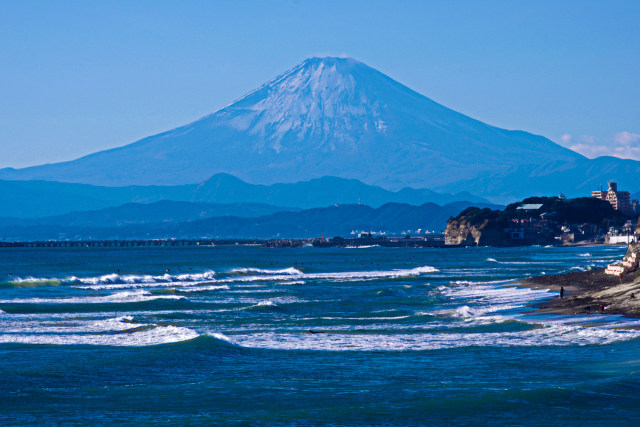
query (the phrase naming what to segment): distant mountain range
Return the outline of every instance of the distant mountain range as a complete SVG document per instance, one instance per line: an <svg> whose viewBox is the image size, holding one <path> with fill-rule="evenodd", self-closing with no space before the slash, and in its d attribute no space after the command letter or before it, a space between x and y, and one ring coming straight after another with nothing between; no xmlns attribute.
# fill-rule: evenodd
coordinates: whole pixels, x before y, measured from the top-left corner
<svg viewBox="0 0 640 427"><path fill-rule="evenodd" d="M0 236L5 240L42 240L183 238L303 238L340 235L347 238L353 230L382 231L397 234L411 230L443 230L449 217L454 216L473 203L459 202L441 206L431 203L415 206L390 202L378 208L361 205L342 205L298 211L283 211L255 217L222 216L200 219L203 215L229 213L235 209L244 214L250 209L257 211L271 208L258 205L221 206L180 202L159 202L145 205L133 204L91 212L80 212L60 216L35 219L0 219ZM483 204L472 204L494 209L501 206Z"/></svg>
<svg viewBox="0 0 640 427"><path fill-rule="evenodd" d="M356 180L326 177L290 184L275 184L270 186L249 184L227 174L217 174L201 184L174 186L142 186L110 187L43 181L0 181L0 217L30 218L48 217L76 211L98 210L130 203L151 203L163 200L215 204L211 206L189 205L188 211L192 210L206 212L206 216L232 215L237 216L260 216L291 208L305 209L340 204L362 203L374 207L392 202L418 205L430 202L443 205L457 201L488 203L486 199L479 198L469 193L443 194L424 189L405 188L397 192L393 192L364 184ZM144 209L150 223L165 213ZM155 205L159 210L180 205ZM221 204L237 204L224 208ZM122 209L112 211L122 213Z"/></svg>
<svg viewBox="0 0 640 427"><path fill-rule="evenodd" d="M42 180L81 183L103 186L159 185L168 186L201 183L214 174L227 173L249 182L265 184L290 183L330 176L353 179L387 189L424 188L452 193L465 191L494 200L511 200L525 196L564 193L568 196L583 196L611 179L617 180L620 188L635 192L640 190L640 162L607 157L590 160L543 137L520 131L499 129L449 109L406 87L363 63L347 58L311 58L222 109L189 124L122 147L96 153L73 161L18 169L0 169L0 180ZM279 200L267 202L283 205Z"/></svg>
<svg viewBox="0 0 640 427"><path fill-rule="evenodd" d="M264 204L248 203L213 204L209 203L174 201L164 200L148 204L136 203L129 203L115 207L110 207L99 210L71 212L59 215L31 218L0 217L0 227L15 226L27 227L34 226L95 227L120 227L133 225L176 223L216 217L223 217L230 216L242 218L249 218L263 216L285 211L298 211L298 208L284 208Z"/></svg>

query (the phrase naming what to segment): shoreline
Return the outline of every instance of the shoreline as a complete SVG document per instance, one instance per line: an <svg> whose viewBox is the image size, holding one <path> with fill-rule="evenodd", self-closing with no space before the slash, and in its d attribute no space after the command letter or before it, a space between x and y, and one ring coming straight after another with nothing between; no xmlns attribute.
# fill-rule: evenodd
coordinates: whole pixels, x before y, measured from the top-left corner
<svg viewBox="0 0 640 427"><path fill-rule="evenodd" d="M549 289L557 294L548 299L530 304L530 307L534 309L533 314L546 314L575 315L579 314L590 315L614 314L635 318L640 318L640 279L637 272L630 272L621 278L603 273L606 269L602 268L593 270L552 275L538 276L514 282L514 286L541 289ZM562 286L565 290L564 299L559 294Z"/></svg>
<svg viewBox="0 0 640 427"><path fill-rule="evenodd" d="M191 246L222 246L245 245L260 246L270 248L295 248L309 246L324 248L331 247L345 247L352 248L378 246L382 247L427 248L452 249L470 247L476 247L476 245L455 245L447 244L437 235L415 237L400 237L344 238L340 237L326 238L222 238L170 238L110 239L50 240L0 241L0 248L57 248L90 247L147 247L168 246L172 247ZM554 246L558 247L622 246L623 245L598 242L580 241L575 243ZM496 248L513 247L535 247L540 245L525 245L521 246L495 246Z"/></svg>
<svg viewBox="0 0 640 427"><path fill-rule="evenodd" d="M403 237L349 238L334 237L330 238L281 238L277 239L257 238L223 238L177 239L173 238L141 239L57 240L25 241L0 241L0 248L67 248L90 247L173 247L196 246L224 246L245 245L260 246L268 248L298 248L308 246L324 248L333 247L369 247L373 246L413 248L443 248L441 249L464 247L455 245L445 245L444 240L437 236Z"/></svg>

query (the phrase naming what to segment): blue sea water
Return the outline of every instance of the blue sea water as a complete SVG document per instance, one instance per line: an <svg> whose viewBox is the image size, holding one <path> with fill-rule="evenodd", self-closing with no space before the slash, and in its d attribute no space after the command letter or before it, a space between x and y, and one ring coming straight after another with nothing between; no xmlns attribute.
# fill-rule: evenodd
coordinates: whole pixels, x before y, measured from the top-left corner
<svg viewBox="0 0 640 427"><path fill-rule="evenodd" d="M515 279L599 267L622 257L624 247L412 249L390 248L313 248L279 249L246 246L178 248L44 248L0 249L0 424L285 424L318 425L581 424L637 425L640 418L640 331L631 328L640 322L618 316L542 316L531 313L528 303L557 296L553 292L511 286Z"/></svg>

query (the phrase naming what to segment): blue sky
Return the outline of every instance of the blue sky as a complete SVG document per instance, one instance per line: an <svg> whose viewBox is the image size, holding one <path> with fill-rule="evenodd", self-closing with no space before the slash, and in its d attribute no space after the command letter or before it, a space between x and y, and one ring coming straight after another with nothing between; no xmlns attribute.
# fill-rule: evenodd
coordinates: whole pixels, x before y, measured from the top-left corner
<svg viewBox="0 0 640 427"><path fill-rule="evenodd" d="M442 104L493 125L541 134L591 157L608 154L640 160L640 1L437 1L286 1L101 1L0 1L0 167L17 167L68 160L103 149L123 145L152 134L182 125L220 108L310 56L347 55L364 62Z"/></svg>

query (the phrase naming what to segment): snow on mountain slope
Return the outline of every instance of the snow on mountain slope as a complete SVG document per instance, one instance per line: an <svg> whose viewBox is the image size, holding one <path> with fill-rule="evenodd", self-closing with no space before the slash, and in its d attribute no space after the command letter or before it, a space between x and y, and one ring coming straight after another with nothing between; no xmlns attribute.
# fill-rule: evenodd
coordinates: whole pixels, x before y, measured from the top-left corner
<svg viewBox="0 0 640 427"><path fill-rule="evenodd" d="M542 137L523 132L496 128L451 110L415 92L374 69L352 58L310 58L221 110L182 127L147 138L126 146L93 154L73 161L16 170L6 169L0 171L0 179L40 179L108 185L184 184L200 182L217 173L228 173L252 183L294 182L325 176L335 176L358 179L366 183L396 189L406 186L425 188L451 187L461 180L472 181L477 177L508 176L511 170L541 169L538 173L545 174L545 165L561 170L579 167L585 158Z"/></svg>

